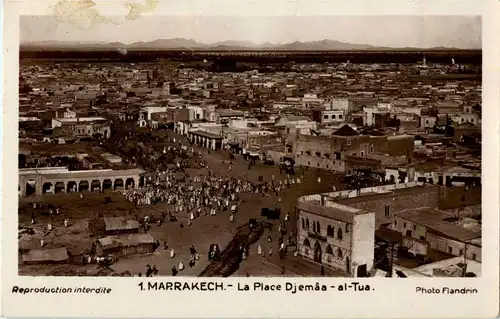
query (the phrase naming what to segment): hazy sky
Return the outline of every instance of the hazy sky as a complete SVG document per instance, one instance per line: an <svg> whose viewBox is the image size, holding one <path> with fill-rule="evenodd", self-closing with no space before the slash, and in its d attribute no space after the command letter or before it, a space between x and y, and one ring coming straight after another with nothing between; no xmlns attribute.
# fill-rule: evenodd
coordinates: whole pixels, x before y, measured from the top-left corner
<svg viewBox="0 0 500 319"><path fill-rule="evenodd" d="M74 24L58 22L49 16L21 16L20 42L28 42L49 40L70 41L96 41L130 43L140 41L149 41L158 39L179 38L192 39L199 42L212 43L227 40L280 43L314 41L328 39L357 44L364 44L399 47L407 46L424 48L442 46L469 49L481 49L481 18L476 16L330 16L298 17L294 16L282 17L227 17L205 16L144 16L136 20L115 19L119 24L98 24L88 28L83 28Z"/></svg>

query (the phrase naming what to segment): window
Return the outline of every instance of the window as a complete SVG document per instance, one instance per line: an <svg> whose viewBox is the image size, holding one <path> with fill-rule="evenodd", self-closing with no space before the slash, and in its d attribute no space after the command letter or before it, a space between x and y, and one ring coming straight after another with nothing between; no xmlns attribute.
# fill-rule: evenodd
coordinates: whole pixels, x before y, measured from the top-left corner
<svg viewBox="0 0 500 319"><path fill-rule="evenodd" d="M413 230L416 230L416 225L414 225Z"/></svg>
<svg viewBox="0 0 500 319"><path fill-rule="evenodd" d="M327 235L328 237L332 237L333 239L334 235L334 228L330 225L328 225L327 228Z"/></svg>
<svg viewBox="0 0 500 319"><path fill-rule="evenodd" d="M426 120L425 123L428 124L429 124L429 120Z"/></svg>
<svg viewBox="0 0 500 319"><path fill-rule="evenodd" d="M395 226L397 226L397 220L395 220L394 223Z"/></svg>
<svg viewBox="0 0 500 319"><path fill-rule="evenodd" d="M385 208L385 216L386 218L390 217L390 205L386 205Z"/></svg>
<svg viewBox="0 0 500 319"><path fill-rule="evenodd" d="M321 157L321 152L315 152L315 155L319 157Z"/></svg>
<svg viewBox="0 0 500 319"><path fill-rule="evenodd" d="M328 119L329 118L328 115L324 115L323 117L324 119Z"/></svg>
<svg viewBox="0 0 500 319"><path fill-rule="evenodd" d="M425 240L426 239L425 236L420 236L420 238L421 240Z"/></svg>
<svg viewBox="0 0 500 319"><path fill-rule="evenodd" d="M341 114L339 114L338 117L340 119L342 119L343 115Z"/></svg>
<svg viewBox="0 0 500 319"><path fill-rule="evenodd" d="M339 228L337 232L337 238L338 240L342 240L343 235L342 234L342 229Z"/></svg>
<svg viewBox="0 0 500 319"><path fill-rule="evenodd" d="M316 232L320 233L321 231L320 224L318 220L316 223Z"/></svg>
<svg viewBox="0 0 500 319"><path fill-rule="evenodd" d="M349 233L349 226L347 223L345 227L345 232L348 233Z"/></svg>
<svg viewBox="0 0 500 319"><path fill-rule="evenodd" d="M316 232L316 224L313 220L312 222L312 228L313 232Z"/></svg>
<svg viewBox="0 0 500 319"><path fill-rule="evenodd" d="M327 245L326 250L325 249L326 254L333 255L333 251L330 245Z"/></svg>
<svg viewBox="0 0 500 319"><path fill-rule="evenodd" d="M448 249L448 253L452 254L453 250L451 246L449 246Z"/></svg>
<svg viewBox="0 0 500 319"><path fill-rule="evenodd" d="M305 229L305 221L302 217L301 219L302 225L302 229Z"/></svg>
<svg viewBox="0 0 500 319"><path fill-rule="evenodd" d="M370 153L373 153L374 151L374 146L372 145L370 145Z"/></svg>
<svg viewBox="0 0 500 319"><path fill-rule="evenodd" d="M330 154L328 153L324 153L324 155L326 159L330 159Z"/></svg>
<svg viewBox="0 0 500 319"><path fill-rule="evenodd" d="M364 151L360 151L360 156L363 157L364 157Z"/></svg>
<svg viewBox="0 0 500 319"><path fill-rule="evenodd" d="M404 223L403 226L406 230L406 223Z"/></svg>
<svg viewBox="0 0 500 319"><path fill-rule="evenodd" d="M304 251L306 256L307 255L309 254L309 249L307 248L306 247Z"/></svg>
<svg viewBox="0 0 500 319"><path fill-rule="evenodd" d="M336 152L335 155L335 160L340 160L341 158L341 153Z"/></svg>
<svg viewBox="0 0 500 319"><path fill-rule="evenodd" d="M475 253L473 254L472 255L472 259L475 260L476 260L477 257Z"/></svg>
<svg viewBox="0 0 500 319"><path fill-rule="evenodd" d="M351 145L351 140L349 139L347 139L346 143L347 145Z"/></svg>
<svg viewBox="0 0 500 319"><path fill-rule="evenodd" d="M308 239L309 238L305 238L303 244L305 247L311 247L310 243Z"/></svg>
<svg viewBox="0 0 500 319"><path fill-rule="evenodd" d="M462 256L463 255L463 251L461 248L459 251L459 255Z"/></svg>
<svg viewBox="0 0 500 319"><path fill-rule="evenodd" d="M306 153L306 155L310 155L309 156L311 155L311 151L307 150Z"/></svg>
<svg viewBox="0 0 500 319"><path fill-rule="evenodd" d="M343 256L342 251L339 247L337 250L337 256L338 258L342 258Z"/></svg>
<svg viewBox="0 0 500 319"><path fill-rule="evenodd" d="M309 160L308 163L309 167L311 164Z"/></svg>
<svg viewBox="0 0 500 319"><path fill-rule="evenodd" d="M332 119L336 119L336 115L332 115Z"/></svg>
<svg viewBox="0 0 500 319"><path fill-rule="evenodd" d="M412 231L411 230L407 230L406 232L406 236L411 237L412 237Z"/></svg>
<svg viewBox="0 0 500 319"><path fill-rule="evenodd" d="M306 229L309 229L309 221L310 220L306 219Z"/></svg>

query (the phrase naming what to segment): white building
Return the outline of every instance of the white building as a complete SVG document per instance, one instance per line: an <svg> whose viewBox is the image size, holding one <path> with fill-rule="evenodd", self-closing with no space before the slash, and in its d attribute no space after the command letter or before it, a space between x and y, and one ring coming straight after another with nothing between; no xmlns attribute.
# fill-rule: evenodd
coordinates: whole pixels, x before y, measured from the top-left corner
<svg viewBox="0 0 500 319"><path fill-rule="evenodd" d="M149 106L147 106L140 109L139 116L138 124L141 128L146 126L148 122L150 122L152 118L152 114L166 112L167 108L168 107Z"/></svg>
<svg viewBox="0 0 500 319"><path fill-rule="evenodd" d="M200 106L188 105L187 107L189 110L189 120L191 121L200 120L204 119L204 109Z"/></svg>
<svg viewBox="0 0 500 319"><path fill-rule="evenodd" d="M322 111L321 118L321 123L324 124L335 124L342 123L346 121L345 116L345 111L343 110L324 110L326 111Z"/></svg>
<svg viewBox="0 0 500 319"><path fill-rule="evenodd" d="M318 194L300 197L297 206L299 212L297 240L299 255L305 258L343 271L353 277L366 277L372 269L374 264L375 213L341 205Z"/></svg>
<svg viewBox="0 0 500 319"><path fill-rule="evenodd" d="M341 110L345 112L343 113L347 113L349 109L349 100L346 98L331 98L327 99L324 105L327 111L328 110Z"/></svg>
<svg viewBox="0 0 500 319"><path fill-rule="evenodd" d="M317 129L317 123L313 121L305 121L297 123L293 122L289 123L286 123L285 128L285 132L288 134L307 135L311 135L312 131L316 131Z"/></svg>

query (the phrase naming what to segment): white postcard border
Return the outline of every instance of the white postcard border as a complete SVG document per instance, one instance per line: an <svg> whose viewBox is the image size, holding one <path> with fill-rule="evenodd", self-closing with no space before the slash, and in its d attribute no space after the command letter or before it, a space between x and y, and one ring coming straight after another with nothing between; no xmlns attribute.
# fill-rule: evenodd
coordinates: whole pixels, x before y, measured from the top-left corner
<svg viewBox="0 0 500 319"><path fill-rule="evenodd" d="M4 316L25 317L213 317L225 318L248 317L329 318L333 317L352 318L366 317L375 318L424 318L467 317L482 318L498 316L499 302L499 167L500 51L499 30L500 2L495 0L476 1L472 0L396 1L310 1L252 0L183 1L177 0L161 2L151 15L295 15L313 15L331 12L336 15L361 14L396 15L483 15L483 155L483 251L482 276L478 278L387 279L383 278L356 279L342 278L236 278L220 279L175 277L175 281L192 282L222 282L235 285L260 281L270 284L316 284L330 286L357 281L371 286L376 291L366 292L301 292L294 294L287 292L238 292L234 290L219 292L193 292L139 291L138 282L166 282L173 279L169 277L149 280L145 278L33 277L21 277L17 275L17 192L16 155L18 148L17 122L18 111L19 15L49 15L54 1L5 1L4 28L3 138L2 189L2 307ZM13 286L26 287L107 287L113 289L110 294L93 295L87 294L12 294ZM428 288L448 286L454 288L475 287L480 293L473 295L427 295L414 293L417 286ZM96 1L102 15L127 14L121 1Z"/></svg>

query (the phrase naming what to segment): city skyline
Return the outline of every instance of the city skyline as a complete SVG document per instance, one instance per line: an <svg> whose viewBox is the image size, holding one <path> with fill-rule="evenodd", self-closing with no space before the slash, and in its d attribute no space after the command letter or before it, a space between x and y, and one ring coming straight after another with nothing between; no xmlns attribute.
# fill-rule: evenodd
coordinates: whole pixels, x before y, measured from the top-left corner
<svg viewBox="0 0 500 319"><path fill-rule="evenodd" d="M265 43L280 44L329 40L353 44L400 48L405 47L423 48L444 47L463 49L481 49L481 18L476 16L332 16L310 17L234 17L180 16L146 17L136 20L115 19L116 24L96 24L86 29L71 23L61 23L48 16L21 16L20 43L27 43L47 41L70 42L95 43L103 43L120 42L126 45L136 42L147 42L162 39L173 39L177 38L190 39L199 43L212 44L227 41L236 41L247 42L258 45Z"/></svg>

